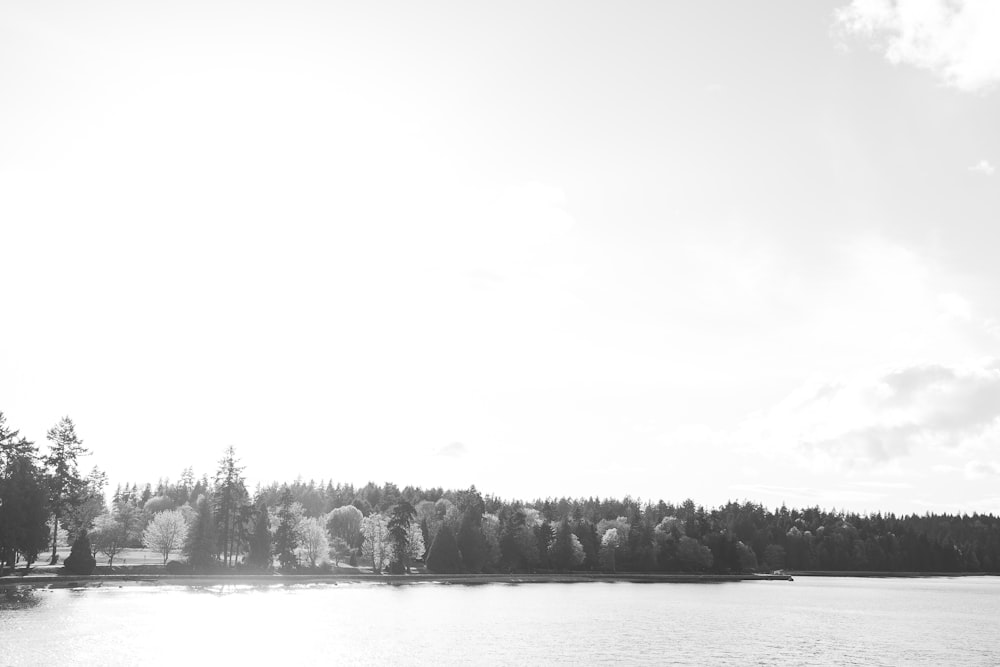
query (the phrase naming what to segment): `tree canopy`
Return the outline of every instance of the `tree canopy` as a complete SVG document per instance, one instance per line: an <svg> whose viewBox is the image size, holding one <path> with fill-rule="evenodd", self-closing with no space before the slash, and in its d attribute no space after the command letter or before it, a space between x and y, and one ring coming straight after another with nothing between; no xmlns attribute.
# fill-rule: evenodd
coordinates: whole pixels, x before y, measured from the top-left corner
<svg viewBox="0 0 1000 667"><path fill-rule="evenodd" d="M34 444L19 435L19 431L8 428L4 414L0 411L0 575L6 566L13 569L20 554L30 566L45 547L49 536L47 524L49 501L49 492Z"/></svg>
<svg viewBox="0 0 1000 667"><path fill-rule="evenodd" d="M87 532L94 553L104 553L112 565L123 548L142 546L142 537L166 559L174 550L149 537L170 516L183 538L183 553L192 569L202 571L222 567L270 568L274 557L287 572L301 566L318 567L330 559L369 566L375 571L405 572L425 558L429 572L524 572L581 570L621 572L702 572L725 573L780 570L960 572L994 572L1000 569L1000 518L989 514L861 514L817 508L768 508L752 502L731 502L709 509L689 499L676 503L593 497L508 500L480 493L475 487L452 489L305 480L259 486L251 499L234 448L227 448L213 477L185 468L177 481L118 483L107 507L104 500L105 476L97 469L82 478L76 461L85 451L68 417L49 432L50 452L41 460L33 444L8 426L0 412L0 565L7 570L22 560L30 565L45 545L63 539L62 525L70 527L72 539Z"/></svg>

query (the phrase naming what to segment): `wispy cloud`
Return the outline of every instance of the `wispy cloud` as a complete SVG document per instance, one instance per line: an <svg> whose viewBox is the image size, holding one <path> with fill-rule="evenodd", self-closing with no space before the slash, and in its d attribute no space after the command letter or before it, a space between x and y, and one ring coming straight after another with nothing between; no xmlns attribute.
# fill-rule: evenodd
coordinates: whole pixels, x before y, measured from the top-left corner
<svg viewBox="0 0 1000 667"><path fill-rule="evenodd" d="M1000 4L994 0L852 0L850 4L836 11L836 24L845 34L870 40L892 64L905 64L932 71L949 85L964 91L974 92L986 90L1000 81Z"/></svg>
<svg viewBox="0 0 1000 667"><path fill-rule="evenodd" d="M986 461L972 460L967 463L964 468L965 476L969 479L982 479L996 477L1000 477L1000 463L993 461Z"/></svg>
<svg viewBox="0 0 1000 667"><path fill-rule="evenodd" d="M460 442L453 442L444 446L437 450L436 455L437 456L452 458L461 458L468 454L468 447L464 444Z"/></svg>
<svg viewBox="0 0 1000 667"><path fill-rule="evenodd" d="M854 486L858 486L867 488L886 489L909 489L914 487L912 483L900 482L878 481L853 481L850 483Z"/></svg>
<svg viewBox="0 0 1000 667"><path fill-rule="evenodd" d="M983 159L969 168L969 171L976 172L989 176L995 172L995 168L987 159Z"/></svg>
<svg viewBox="0 0 1000 667"><path fill-rule="evenodd" d="M747 430L757 442L767 443L776 451L793 454L804 460L847 468L860 469L897 462L923 449L953 452L971 450L989 443L1000 443L1000 363L990 360L973 366L917 365L866 376L861 376L803 386L768 412L749 421ZM977 464L965 473L985 474L991 464Z"/></svg>

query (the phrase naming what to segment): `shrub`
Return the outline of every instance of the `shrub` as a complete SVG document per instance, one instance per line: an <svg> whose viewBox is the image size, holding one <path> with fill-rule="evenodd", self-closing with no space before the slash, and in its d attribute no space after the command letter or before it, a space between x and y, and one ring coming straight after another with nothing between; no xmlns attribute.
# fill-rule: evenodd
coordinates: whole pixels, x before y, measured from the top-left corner
<svg viewBox="0 0 1000 667"><path fill-rule="evenodd" d="M91 546L85 530L83 530L74 542L71 548L71 554L65 559L64 567L72 573L80 575L90 575L96 567L96 560L92 554Z"/></svg>
<svg viewBox="0 0 1000 667"><path fill-rule="evenodd" d="M191 573L192 569L188 564L177 560L171 560L166 564L165 569L166 573L171 574L187 574Z"/></svg>

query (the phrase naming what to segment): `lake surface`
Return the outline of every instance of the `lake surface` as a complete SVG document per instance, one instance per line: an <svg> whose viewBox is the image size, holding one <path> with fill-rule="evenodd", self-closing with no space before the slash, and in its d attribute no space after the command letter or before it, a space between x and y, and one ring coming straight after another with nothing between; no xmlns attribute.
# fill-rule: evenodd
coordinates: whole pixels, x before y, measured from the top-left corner
<svg viewBox="0 0 1000 667"><path fill-rule="evenodd" d="M282 587L181 587L137 585L79 589L0 590L0 665L71 664L129 665L258 664L467 664L928 665L1000 665L1000 578L861 579L800 577L793 581L704 584L631 584L627 583L440 585L317 584Z"/></svg>

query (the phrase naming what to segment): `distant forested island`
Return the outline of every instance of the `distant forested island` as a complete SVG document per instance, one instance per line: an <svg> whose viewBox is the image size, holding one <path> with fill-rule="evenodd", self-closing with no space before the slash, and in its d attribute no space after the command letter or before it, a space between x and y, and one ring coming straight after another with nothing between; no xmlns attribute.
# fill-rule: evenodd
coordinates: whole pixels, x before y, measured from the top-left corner
<svg viewBox="0 0 1000 667"><path fill-rule="evenodd" d="M45 454L8 425L0 412L0 575L14 571L16 564L58 563L60 548L73 545L64 567L77 575L94 572L99 555L112 570L116 556L142 547L158 555L167 573L332 572L359 566L377 573L408 573L416 570L437 573L655 572L728 574L796 570L907 572L992 572L1000 569L1000 519L990 514L956 515L859 514L814 508L766 508L754 502L734 502L708 509L688 499L679 504L623 498L551 498L518 501L480 493L474 486L463 490L368 484L364 486L300 480L248 489L235 448L227 448L211 477L186 468L178 479L117 485L109 499L107 476L96 468L83 475L79 460L88 453L68 416L49 429Z"/></svg>

